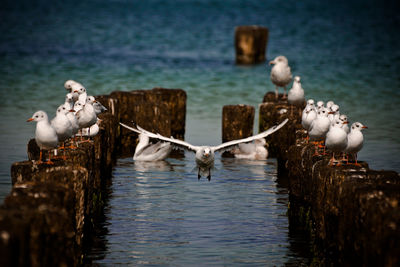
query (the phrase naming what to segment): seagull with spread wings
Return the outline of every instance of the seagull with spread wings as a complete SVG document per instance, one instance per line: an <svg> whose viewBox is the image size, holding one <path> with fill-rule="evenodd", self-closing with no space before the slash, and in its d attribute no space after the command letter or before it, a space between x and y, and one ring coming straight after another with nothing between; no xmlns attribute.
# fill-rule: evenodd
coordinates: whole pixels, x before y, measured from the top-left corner
<svg viewBox="0 0 400 267"><path fill-rule="evenodd" d="M126 128L133 131L142 133L152 138L158 139L158 140L171 143L174 147L179 149L183 149L195 152L195 157L196 165L198 169L198 180L203 176L207 176L208 180L212 179L211 178L211 170L214 166L214 158L215 152L221 152L229 150L233 148L242 143L246 143L251 142L258 139L263 138L273 133L281 128L287 123L288 119L286 119L278 125L276 125L265 131L256 135L246 138L231 141L223 143L217 146L195 146L188 143L184 141L176 139L172 137L170 138L157 134L147 131L136 124L136 129L120 122L121 125Z"/></svg>

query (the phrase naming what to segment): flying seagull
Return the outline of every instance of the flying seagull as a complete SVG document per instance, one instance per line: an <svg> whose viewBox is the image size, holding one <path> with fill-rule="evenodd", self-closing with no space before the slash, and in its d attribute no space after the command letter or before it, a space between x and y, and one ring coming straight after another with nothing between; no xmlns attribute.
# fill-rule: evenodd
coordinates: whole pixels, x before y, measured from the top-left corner
<svg viewBox="0 0 400 267"><path fill-rule="evenodd" d="M287 123L288 119L286 119L278 125L276 125L265 131L256 135L246 138L231 141L223 143L217 146L195 146L191 144L181 140L176 139L172 137L170 138L163 136L159 134L155 134L144 129L137 125L136 124L136 129L129 126L120 122L122 126L128 129L136 132L139 131L145 134L151 138L154 138L162 141L171 143L175 148L181 149L185 149L196 153L195 158L196 165L198 168L198 179L200 179L202 175L205 176L206 174L209 181L211 178L211 170L214 166L214 158L215 152L221 152L229 150L233 148L242 143L247 143L257 139L264 138L269 135L273 133L281 128Z"/></svg>

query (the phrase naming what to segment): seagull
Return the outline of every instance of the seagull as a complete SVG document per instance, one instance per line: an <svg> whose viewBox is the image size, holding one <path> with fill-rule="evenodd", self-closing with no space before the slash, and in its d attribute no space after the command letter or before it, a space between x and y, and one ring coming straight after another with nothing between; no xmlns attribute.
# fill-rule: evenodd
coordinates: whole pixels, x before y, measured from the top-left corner
<svg viewBox="0 0 400 267"><path fill-rule="evenodd" d="M328 117L331 121L332 122L333 122L338 119L339 119L340 114L339 107L337 104L333 104L330 108L330 112L329 110L328 115L329 113Z"/></svg>
<svg viewBox="0 0 400 267"><path fill-rule="evenodd" d="M328 131L331 123L328 117L328 110L325 108L317 112L317 116L312 122L309 128L308 133L310 140L315 141L315 142L316 147L319 140L319 142L325 140L326 134ZM317 148L315 153L316 155L317 153Z"/></svg>
<svg viewBox="0 0 400 267"><path fill-rule="evenodd" d="M343 153L347 146L347 134L343 128L343 124L344 125L348 123L347 121L342 122L341 120L337 119L331 123L331 126L329 130L326 135L326 139L325 142L326 148L332 151L333 152L332 157L330 161L330 165L332 166L334 162L337 162L335 158L335 153ZM338 166L341 164L339 163L336 165Z"/></svg>
<svg viewBox="0 0 400 267"><path fill-rule="evenodd" d="M73 80L67 80L64 84L64 88L69 92L73 94L73 99L75 102L77 101L79 96L77 92L74 91L76 91L80 89L80 88L84 88L82 84Z"/></svg>
<svg viewBox="0 0 400 267"><path fill-rule="evenodd" d="M323 107L324 109L324 102L322 101L318 101L316 107L316 109L317 111L322 109Z"/></svg>
<svg viewBox="0 0 400 267"><path fill-rule="evenodd" d="M86 103L87 101L87 93L85 88L83 87L78 88L80 89L74 90L75 91L73 92L78 94L78 101L82 103Z"/></svg>
<svg viewBox="0 0 400 267"><path fill-rule="evenodd" d="M74 104L74 100L73 100L74 98L73 93L67 93L66 95L64 104L66 104L69 108L70 110L73 109Z"/></svg>
<svg viewBox="0 0 400 267"><path fill-rule="evenodd" d="M199 180L203 174L203 176L207 175L209 182L211 178L211 170L214 166L214 160L215 152L222 152L228 150L230 150L234 147L242 143L247 143L257 139L264 138L269 135L273 133L281 128L287 123L288 119L285 119L280 125L276 125L265 131L257 135L242 139L230 141L216 146L195 146L188 143L184 141L172 138L165 137L159 134L155 134L147 131L143 129L136 125L137 130L147 135L151 138L158 139L162 141L169 142L175 147L180 149L184 149L192 151L196 153L195 158L196 165L198 169L198 178ZM134 128L128 126L122 123L119 123L124 127L133 131L135 131Z"/></svg>
<svg viewBox="0 0 400 267"><path fill-rule="evenodd" d="M135 151L133 158L134 161L159 161L163 160L168 157L171 151L172 151L172 147L170 142L160 141L154 144L150 143L150 136L145 133L141 131L131 127L125 125L121 123L119 123L123 126L139 134L139 142L136 146Z"/></svg>
<svg viewBox="0 0 400 267"><path fill-rule="evenodd" d="M294 80L292 87L289 91L288 96L288 103L292 105L294 105L301 108L304 103L305 99L304 94L304 90L301 85L300 78L301 80L300 76L296 76L295 75Z"/></svg>
<svg viewBox="0 0 400 267"><path fill-rule="evenodd" d="M97 135L100 129L99 124L101 123L101 119L97 118L97 119L96 123L91 126L87 128L83 128L81 131L80 135L82 136L93 137Z"/></svg>
<svg viewBox="0 0 400 267"><path fill-rule="evenodd" d="M92 104L91 102L87 102L83 105L82 109L76 112L76 116L78 123L80 129L89 127L96 123L97 119L97 117ZM81 103L79 100L77 103ZM79 106L79 104L76 105Z"/></svg>
<svg viewBox="0 0 400 267"><path fill-rule="evenodd" d="M326 108L330 110L331 108L335 103L332 101L328 101L326 104Z"/></svg>
<svg viewBox="0 0 400 267"><path fill-rule="evenodd" d="M97 102L93 96L87 96L86 102L91 102L95 111L96 115L98 115L108 110L107 109L107 108L102 105L98 100Z"/></svg>
<svg viewBox="0 0 400 267"><path fill-rule="evenodd" d="M292 78L291 70L288 64L288 59L284 56L278 56L273 60L269 62L270 65L274 65L271 70L270 77L272 82L275 86L275 91L276 99L278 99L278 87L284 87L284 93L283 98L286 98L286 86L291 82Z"/></svg>
<svg viewBox="0 0 400 267"><path fill-rule="evenodd" d="M340 119L343 123L346 122L343 126L343 129L346 131L347 135L350 131L348 122L348 118L347 115L343 114L342 113L339 117L339 121Z"/></svg>
<svg viewBox="0 0 400 267"><path fill-rule="evenodd" d="M301 123L304 129L308 131L309 131L309 129L313 120L317 117L317 113L314 106L314 101L313 99L309 99L307 102L307 104L302 113L302 121Z"/></svg>
<svg viewBox="0 0 400 267"><path fill-rule="evenodd" d="M63 147L61 148L64 148L64 141L71 137L73 132L72 125L70 121L67 116L68 113L72 111L70 109L67 104L63 104L58 107L55 118L54 117L51 121L51 125L56 131L58 137L58 141L63 143Z"/></svg>
<svg viewBox="0 0 400 267"><path fill-rule="evenodd" d="M26 121L28 122L33 121L37 122L35 134L35 140L40 149L40 155L38 164L43 163L42 158L42 150L49 150L56 148L58 143L58 139L56 131L51 125L48 119L47 113L43 111L39 110L40 111L35 112L31 118ZM50 150L49 152L49 160L45 163L50 164L55 164L51 161Z"/></svg>
<svg viewBox="0 0 400 267"><path fill-rule="evenodd" d="M262 138L254 140L254 143L240 143L237 148L233 148L230 152L234 154L235 158L241 159L258 160L263 160L267 159L268 155L268 150L265 148L266 142L264 138Z"/></svg>
<svg viewBox="0 0 400 267"><path fill-rule="evenodd" d="M363 135L361 131L368 128L368 127L359 122L356 122L352 124L350 132L347 136L347 146L344 153L348 153L354 156L355 160L355 165L359 165L357 161L357 153L362 149L363 145L363 139L364 141Z"/></svg>
<svg viewBox="0 0 400 267"><path fill-rule="evenodd" d="M315 103L313 99L308 99L306 105L311 106L315 108Z"/></svg>

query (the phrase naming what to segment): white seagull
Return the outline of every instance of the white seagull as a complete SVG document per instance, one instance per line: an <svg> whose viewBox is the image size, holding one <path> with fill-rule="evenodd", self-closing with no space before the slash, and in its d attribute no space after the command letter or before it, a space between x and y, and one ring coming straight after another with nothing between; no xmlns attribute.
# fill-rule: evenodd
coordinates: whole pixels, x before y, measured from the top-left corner
<svg viewBox="0 0 400 267"><path fill-rule="evenodd" d="M295 75L294 80L292 87L289 91L288 96L288 103L292 105L294 105L301 108L304 103L305 99L304 94L304 90L302 87L300 80L301 79L300 76L296 76Z"/></svg>
<svg viewBox="0 0 400 267"><path fill-rule="evenodd" d="M35 112L31 118L26 121L28 122L33 121L37 122L35 134L35 140L40 149L39 164L43 163L42 158L42 150L49 150L49 160L45 163L49 164L53 164L52 160L51 162L50 150L56 148L58 143L58 139L56 131L51 125L48 119L47 113L42 110Z"/></svg>
<svg viewBox="0 0 400 267"><path fill-rule="evenodd" d="M323 107L324 109L324 102L322 101L318 101L316 107L316 109L317 111L322 109Z"/></svg>
<svg viewBox="0 0 400 267"><path fill-rule="evenodd" d="M345 153L352 154L355 158L355 165L359 165L357 161L357 153L362 149L363 145L363 139L364 141L363 135L361 131L368 128L368 127L359 122L356 122L352 124L350 132L347 136L347 146L345 150Z"/></svg>
<svg viewBox="0 0 400 267"><path fill-rule="evenodd" d="M344 122L348 122L343 125L343 129L345 130L347 134L350 132L349 123L347 115L343 114L340 114L339 119L340 120L344 123Z"/></svg>
<svg viewBox="0 0 400 267"><path fill-rule="evenodd" d="M97 121L97 116L94 109L94 108L92 104L94 103L88 101L81 107L83 108L79 110L75 113L78 123L80 129L89 127L96 123ZM81 103L79 100L78 102L74 104L79 107ZM75 105L74 108L75 110Z"/></svg>
<svg viewBox="0 0 400 267"><path fill-rule="evenodd" d="M254 140L254 143L240 143L237 148L233 148L230 152L235 156L235 158L241 159L258 160L263 160L267 159L268 155L268 151L265 146L266 142L264 138L260 138L262 139L258 139Z"/></svg>
<svg viewBox="0 0 400 267"><path fill-rule="evenodd" d="M77 92L80 88L84 88L84 86L78 82L77 82L73 80L67 80L64 84L64 88L69 92L73 94L73 100L76 101L77 101L79 96Z"/></svg>
<svg viewBox="0 0 400 267"><path fill-rule="evenodd" d="M99 133L100 129L99 124L101 123L101 119L97 118L97 119L96 123L91 126L87 128L83 128L81 131L80 136L93 137L95 136Z"/></svg>
<svg viewBox="0 0 400 267"><path fill-rule="evenodd" d="M107 108L102 105L99 101L95 100L96 99L92 96L87 96L86 102L88 102L92 103L94 110L96 114L97 115L98 115L108 110L107 109Z"/></svg>
<svg viewBox="0 0 400 267"><path fill-rule="evenodd" d="M314 101L313 99L309 99L306 106L302 112L302 121L301 123L304 129L308 131L310 127L313 120L316 119L317 115L317 111L315 109L314 105Z"/></svg>
<svg viewBox="0 0 400 267"><path fill-rule="evenodd" d="M198 180L202 175L205 176L206 174L209 181L211 178L211 170L214 166L214 162L215 152L222 152L233 148L242 143L248 143L258 139L264 138L269 135L273 133L281 128L287 123L288 119L285 119L280 125L276 125L265 131L257 135L242 139L230 141L216 146L195 146L188 143L184 141L172 138L165 137L159 134L155 134L147 131L137 126L137 130L147 135L151 138L158 139L165 142L169 142L175 147L181 149L185 149L196 153L195 158L196 165L198 168ZM123 127L135 131L135 129L124 124L120 123Z"/></svg>
<svg viewBox="0 0 400 267"><path fill-rule="evenodd" d="M56 115L51 121L51 125L56 131L58 137L58 141L63 143L63 147L64 149L64 144L65 140L66 140L72 136L73 132L72 124L71 123L67 116L67 114L71 111L68 105L67 104L63 104L59 106L57 110Z"/></svg>
<svg viewBox="0 0 400 267"><path fill-rule="evenodd" d="M172 146L170 142L160 141L154 144L150 143L150 139L148 135L141 131L134 128L128 126L122 123L119 123L123 126L139 134L139 142L136 146L134 155L132 160L139 161L159 161L163 160L168 157L172 150Z"/></svg>
<svg viewBox="0 0 400 267"><path fill-rule="evenodd" d="M334 104L330 107L330 111L327 113L329 114L328 117L331 121L332 122L333 122L338 119L339 119L340 114L339 105L335 104Z"/></svg>
<svg viewBox="0 0 400 267"><path fill-rule="evenodd" d="M343 153L347 146L347 134L343 128L344 125L348 123L347 121L342 121L338 119L331 123L331 126L329 130L326 135L326 139L325 142L326 148L333 152L332 157L330 161L330 165L333 165L333 163L337 162L335 158L335 153Z"/></svg>
<svg viewBox="0 0 400 267"><path fill-rule="evenodd" d="M276 99L278 99L278 87L284 87L284 93L283 98L286 98L286 86L290 83L292 79L292 75L290 67L289 67L287 58L284 56L278 56L273 60L269 62L270 65L274 65L271 70L270 77L272 82L275 86L275 89Z"/></svg>

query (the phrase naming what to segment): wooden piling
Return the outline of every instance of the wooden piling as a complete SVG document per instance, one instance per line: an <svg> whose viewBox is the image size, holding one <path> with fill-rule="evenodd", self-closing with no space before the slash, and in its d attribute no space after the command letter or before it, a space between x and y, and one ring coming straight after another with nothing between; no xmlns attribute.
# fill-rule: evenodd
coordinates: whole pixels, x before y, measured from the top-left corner
<svg viewBox="0 0 400 267"><path fill-rule="evenodd" d="M167 136L183 137L185 131L186 93L180 89L171 90L160 88L152 90L137 90L129 92L114 92L109 95L96 96L96 100L100 101L109 111L99 115L101 120L99 133L94 137L92 142L79 144L76 150L66 150L66 160L54 159L54 165L36 164L39 157L39 148L33 138L28 143L28 161L14 162L11 167L11 175L13 187L11 192L5 199L4 204L0 206L0 266L82 266L83 250L83 245L91 235L95 219L94 215L103 208L104 198L103 191L109 183L117 157L125 156L132 156L136 145L136 134L129 131L122 130L118 122L122 121L129 124L133 121L151 131L158 132ZM59 150L58 155L65 154Z"/></svg>
<svg viewBox="0 0 400 267"><path fill-rule="evenodd" d="M274 102L271 92L264 97L265 103L260 105L260 131L264 130L288 117L289 121L277 134L271 135L269 150L274 153L278 160L278 179L287 179L290 203L288 211L290 227L303 227L314 237L312 241L315 260L323 265L343 266L398 266L400 259L400 234L398 230L400 219L400 177L398 173L391 171L379 171L371 170L366 162L361 162L361 167L352 165L334 166L328 166L330 155L323 155L315 156L315 148L304 139L306 133L301 127L299 115L287 113L291 106L281 100Z"/></svg>
<svg viewBox="0 0 400 267"><path fill-rule="evenodd" d="M268 28L260 26L239 26L235 28L235 40L236 60L236 64L255 64L263 62L266 60L266 50L268 39L268 35L269 33Z"/></svg>

